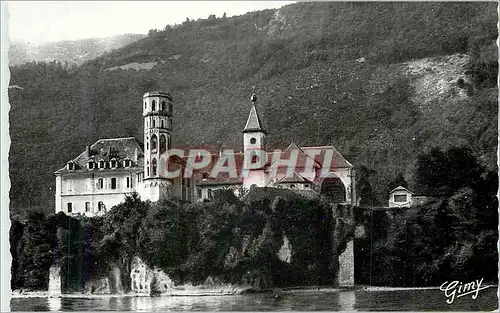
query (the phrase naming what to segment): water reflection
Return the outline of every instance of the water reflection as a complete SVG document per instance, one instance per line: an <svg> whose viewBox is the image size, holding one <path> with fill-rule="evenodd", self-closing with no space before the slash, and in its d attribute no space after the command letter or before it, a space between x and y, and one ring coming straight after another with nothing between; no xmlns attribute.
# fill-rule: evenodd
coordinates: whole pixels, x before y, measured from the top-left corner
<svg viewBox="0 0 500 313"><path fill-rule="evenodd" d="M370 311L375 310L392 311L492 311L498 307L495 287L481 292L476 300L467 297L459 298L451 305L446 304L444 295L438 290L357 291L297 291L283 292L278 298L271 294L251 294L239 296L200 296L196 297L184 296L146 297L116 296L106 296L95 298L15 298L11 300L11 311L20 311L135 311L139 312L152 311L290 311L294 310L309 311Z"/></svg>

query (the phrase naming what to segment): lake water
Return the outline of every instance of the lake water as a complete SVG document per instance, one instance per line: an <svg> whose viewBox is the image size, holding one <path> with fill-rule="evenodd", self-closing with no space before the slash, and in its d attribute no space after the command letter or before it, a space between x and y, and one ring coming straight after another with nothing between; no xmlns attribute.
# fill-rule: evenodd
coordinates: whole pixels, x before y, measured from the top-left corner
<svg viewBox="0 0 500 313"><path fill-rule="evenodd" d="M444 293L438 290L406 290L372 291L361 290L353 291L296 291L284 293L277 299L270 293L240 295L236 296L179 296L149 297L111 296L95 298L12 298L11 303L11 311L160 311L188 311L192 310L205 311L288 311L292 310L309 311L317 310L328 311L492 311L498 308L497 287L491 287L480 292L475 301L469 295L456 299L454 303L450 305L446 304Z"/></svg>

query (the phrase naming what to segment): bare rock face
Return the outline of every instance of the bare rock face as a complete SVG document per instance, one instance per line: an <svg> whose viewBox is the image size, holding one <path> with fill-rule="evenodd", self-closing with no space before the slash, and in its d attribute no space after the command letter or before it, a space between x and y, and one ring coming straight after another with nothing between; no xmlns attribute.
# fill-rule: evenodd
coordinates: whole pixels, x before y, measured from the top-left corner
<svg viewBox="0 0 500 313"><path fill-rule="evenodd" d="M240 294L252 287L250 286L243 286L224 283L216 278L208 277L204 283L196 286L190 283L186 283L181 285L175 285L174 281L163 271L156 268L152 269L138 257L135 257L132 262L130 277L131 277L131 292L140 296L163 295L229 295Z"/></svg>
<svg viewBox="0 0 500 313"><path fill-rule="evenodd" d="M151 272L153 272L153 279L151 287L151 290L153 294L165 294L171 291L175 286L174 282L173 281L167 274L162 271L158 269L155 269Z"/></svg>
<svg viewBox="0 0 500 313"><path fill-rule="evenodd" d="M274 37L280 34L287 26L287 24L285 16L281 9L277 9L273 17L270 21L269 23L267 35L271 37Z"/></svg>
<svg viewBox="0 0 500 313"><path fill-rule="evenodd" d="M278 256L279 260L280 260L287 263L291 263L292 249L291 245L286 235L283 238L283 244L280 249L278 253Z"/></svg>
<svg viewBox="0 0 500 313"><path fill-rule="evenodd" d="M131 291L136 294L141 295L152 295L152 285L154 274L152 270L138 257L134 257L133 261L132 261L130 277L131 279Z"/></svg>
<svg viewBox="0 0 500 313"><path fill-rule="evenodd" d="M53 296L57 296L61 294L61 285L60 266L58 265L53 265L50 267L49 274L49 280L48 289L49 295Z"/></svg>
<svg viewBox="0 0 500 313"><path fill-rule="evenodd" d="M439 100L447 102L443 100L454 100L466 98L468 97L467 89L460 86L457 82L459 80L467 84L468 80L466 73L466 66L470 60L470 56L463 54L455 54L453 55L445 56L421 59L409 62L403 64L403 71L407 76L412 78L412 82L414 89L413 101L418 105L423 108L430 104Z"/></svg>

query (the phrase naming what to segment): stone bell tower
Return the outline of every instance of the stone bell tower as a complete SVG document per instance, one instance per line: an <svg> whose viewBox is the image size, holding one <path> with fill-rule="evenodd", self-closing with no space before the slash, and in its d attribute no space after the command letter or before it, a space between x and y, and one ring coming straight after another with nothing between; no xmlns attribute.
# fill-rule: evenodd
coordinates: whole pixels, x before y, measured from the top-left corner
<svg viewBox="0 0 500 313"><path fill-rule="evenodd" d="M267 132L263 129L261 121L257 111L256 105L257 97L255 91L254 91L251 97L251 108L243 133L244 164L243 171L243 187L249 189L254 186L259 187L264 187L267 185L268 181L265 170L266 158L265 141Z"/></svg>
<svg viewBox="0 0 500 313"><path fill-rule="evenodd" d="M166 178L160 171L165 166L160 166L159 162L165 159L160 157L171 147L172 113L173 101L172 96L168 93L160 91L147 92L143 96L144 137L144 200L158 201L161 197L168 197L172 185L172 181Z"/></svg>

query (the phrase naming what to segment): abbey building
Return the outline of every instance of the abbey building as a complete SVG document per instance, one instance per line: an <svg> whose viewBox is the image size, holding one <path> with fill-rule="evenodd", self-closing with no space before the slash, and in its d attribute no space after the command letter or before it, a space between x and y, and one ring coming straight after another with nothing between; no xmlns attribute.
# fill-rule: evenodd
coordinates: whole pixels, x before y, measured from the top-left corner
<svg viewBox="0 0 500 313"><path fill-rule="evenodd" d="M214 151L193 155L192 150L183 155L164 158L172 148L173 100L170 94L159 91L144 93L142 104L144 123L144 137L142 142L133 137L123 138L101 139L90 145L80 154L56 172L56 212L62 211L68 214L80 214L90 216L104 214L107 210L123 201L126 195L136 191L145 200L157 201L162 198L186 202L210 200L216 191L222 189L232 189L237 193L255 187L270 187L291 189L308 196L322 194L335 203L356 203L354 167L332 146L318 146L302 147L292 143L283 150L266 151L266 140L267 132L263 127L258 113L255 93L252 97L250 112L242 133L243 151L230 153L229 171L214 171L222 156L227 157L227 151ZM178 168L179 175L164 175L165 167ZM209 158L203 162L203 166L196 166L201 158ZM183 170L191 166L190 171Z"/></svg>

